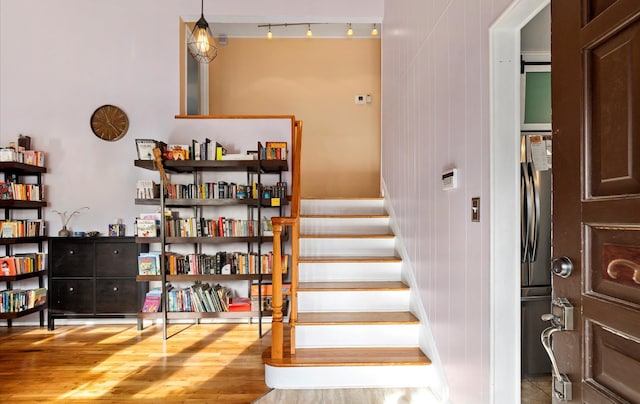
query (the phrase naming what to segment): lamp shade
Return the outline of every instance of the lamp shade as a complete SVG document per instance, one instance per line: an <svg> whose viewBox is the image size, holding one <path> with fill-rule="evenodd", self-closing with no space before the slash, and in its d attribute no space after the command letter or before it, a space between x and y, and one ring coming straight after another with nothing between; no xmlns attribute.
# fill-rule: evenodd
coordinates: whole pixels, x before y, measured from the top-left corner
<svg viewBox="0 0 640 404"><path fill-rule="evenodd" d="M188 50L192 57L200 63L210 63L217 55L217 48L212 33L208 24L203 15L200 18L196 23L193 30L192 30L187 42Z"/></svg>

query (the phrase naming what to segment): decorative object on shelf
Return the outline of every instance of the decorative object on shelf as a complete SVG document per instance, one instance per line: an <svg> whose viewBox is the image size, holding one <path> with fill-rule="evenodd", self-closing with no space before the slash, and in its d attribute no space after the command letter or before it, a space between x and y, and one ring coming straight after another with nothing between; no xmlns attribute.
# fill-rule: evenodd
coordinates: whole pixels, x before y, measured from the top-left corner
<svg viewBox="0 0 640 404"><path fill-rule="evenodd" d="M189 52L194 59L200 63L210 63L217 55L218 50L214 42L214 39L209 25L204 17L203 10L203 0L201 1L201 17L196 23L188 39L187 44Z"/></svg>
<svg viewBox="0 0 640 404"><path fill-rule="evenodd" d="M108 229L108 235L111 237L121 237L125 236L125 225L123 224L121 219L116 219L114 224L109 224Z"/></svg>
<svg viewBox="0 0 640 404"><path fill-rule="evenodd" d="M116 141L122 138L127 132L129 125L129 120L127 114L119 107L107 104L97 108L92 115L90 121L90 125L93 132L100 139L108 141Z"/></svg>
<svg viewBox="0 0 640 404"><path fill-rule="evenodd" d="M88 210L90 207L82 207L73 211L71 214L67 215L67 211L61 212L56 210L52 210L52 212L57 214L60 216L62 224L62 229L58 233L58 237L68 237L72 234L70 230L68 230L67 226L70 220L74 215L79 214L83 210Z"/></svg>

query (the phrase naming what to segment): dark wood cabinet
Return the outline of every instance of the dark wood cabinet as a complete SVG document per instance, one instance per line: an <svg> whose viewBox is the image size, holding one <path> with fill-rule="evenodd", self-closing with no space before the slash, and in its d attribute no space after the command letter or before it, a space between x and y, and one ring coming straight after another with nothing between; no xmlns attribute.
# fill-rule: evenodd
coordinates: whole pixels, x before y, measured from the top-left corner
<svg viewBox="0 0 640 404"><path fill-rule="evenodd" d="M49 329L54 330L56 318L103 318L136 317L141 307L148 287L143 283L136 282L137 268L137 258L140 252L146 251L147 246L135 243L134 237L97 237L93 238L49 238L49 300L48 323Z"/></svg>

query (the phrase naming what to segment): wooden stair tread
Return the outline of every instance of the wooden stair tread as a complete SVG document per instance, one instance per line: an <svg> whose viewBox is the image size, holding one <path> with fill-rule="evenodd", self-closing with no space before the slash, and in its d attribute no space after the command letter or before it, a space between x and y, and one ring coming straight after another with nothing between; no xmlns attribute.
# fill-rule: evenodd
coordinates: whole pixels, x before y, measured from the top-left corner
<svg viewBox="0 0 640 404"><path fill-rule="evenodd" d="M410 324L419 323L419 321L411 312L299 312L297 325L320 325L337 324L341 325L348 324Z"/></svg>
<svg viewBox="0 0 640 404"><path fill-rule="evenodd" d="M305 257L300 256L298 262L301 263L334 263L342 262L363 263L372 262L370 263L385 262L400 262L403 260L401 258L394 256L303 256Z"/></svg>
<svg viewBox="0 0 640 404"><path fill-rule="evenodd" d="M385 197L376 196L378 197L321 197L305 196L301 196L300 199L303 200L313 200L336 201L353 201L351 200L360 201L368 201L366 200L375 201L383 201Z"/></svg>
<svg viewBox="0 0 640 404"><path fill-rule="evenodd" d="M350 282L300 282L299 284L298 291L325 291L348 290L406 290L410 288L404 283L400 281L354 281Z"/></svg>
<svg viewBox="0 0 640 404"><path fill-rule="evenodd" d="M263 354L263 361L269 365L279 367L304 367L327 366L422 366L431 364L430 359L418 348L403 348L299 348L294 355L289 354L289 350L285 350L283 359L274 359L270 358L271 352L271 348L267 348Z"/></svg>
<svg viewBox="0 0 640 404"><path fill-rule="evenodd" d="M334 234L326 233L321 234L301 234L299 238L345 238L364 239L368 239L377 238L381 239L386 238L393 238L396 236L393 234L346 234L332 233Z"/></svg>

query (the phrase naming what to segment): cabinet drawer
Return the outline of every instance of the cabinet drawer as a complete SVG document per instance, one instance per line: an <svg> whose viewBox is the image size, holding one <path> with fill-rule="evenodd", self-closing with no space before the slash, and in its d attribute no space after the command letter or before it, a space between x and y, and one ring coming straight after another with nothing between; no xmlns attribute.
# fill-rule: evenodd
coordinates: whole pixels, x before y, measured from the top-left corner
<svg viewBox="0 0 640 404"><path fill-rule="evenodd" d="M56 277L74 276L75 277L89 277L93 275L93 245L85 243L76 243L72 241L56 241L50 244L51 247L49 251L51 263L50 268L51 276Z"/></svg>
<svg viewBox="0 0 640 404"><path fill-rule="evenodd" d="M96 262L96 277L131 277L137 275L137 264L138 248L136 243L110 242L96 244L95 258Z"/></svg>
<svg viewBox="0 0 640 404"><path fill-rule="evenodd" d="M129 279L96 279L96 313L137 313L140 309L138 290L139 286L134 277Z"/></svg>
<svg viewBox="0 0 640 404"><path fill-rule="evenodd" d="M50 295L49 310L57 313L78 314L93 313L93 281L89 279L61 279L63 280L52 279L50 282Z"/></svg>

